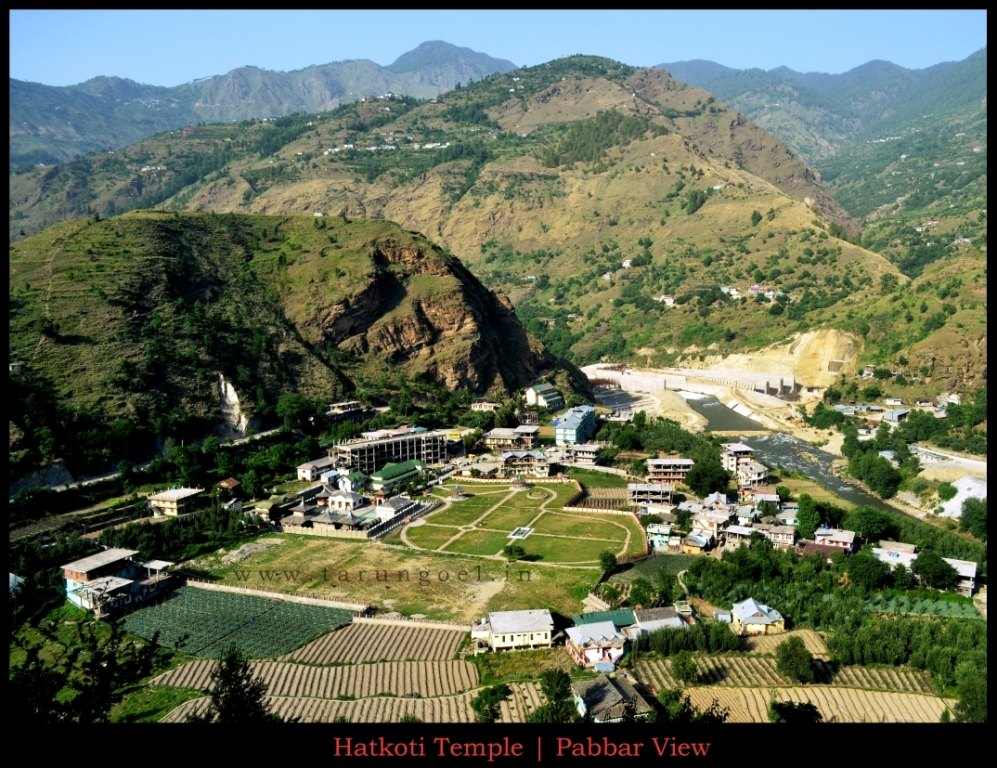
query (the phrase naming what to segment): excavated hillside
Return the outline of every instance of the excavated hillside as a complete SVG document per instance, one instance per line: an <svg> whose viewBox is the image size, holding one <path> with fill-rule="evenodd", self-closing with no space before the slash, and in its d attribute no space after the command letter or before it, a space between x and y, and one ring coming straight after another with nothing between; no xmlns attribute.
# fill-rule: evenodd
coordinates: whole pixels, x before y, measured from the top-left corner
<svg viewBox="0 0 997 768"><path fill-rule="evenodd" d="M426 376L450 389L465 388L477 393L508 393L544 375L554 376L566 386L581 379L577 370L558 361L524 331L507 300L489 291L454 257L418 235L387 222L346 222L335 218L153 213L131 213L112 220L68 222L10 246L10 352L22 396L17 399L11 434L30 443L32 430L60 428L32 420L49 411L27 405L43 397L56 405L52 413L88 414L96 424L123 419L162 435L167 425L212 429L237 402L242 417L270 415L281 392L296 392L322 399L342 398L360 382ZM220 373L236 395L219 396Z"/></svg>

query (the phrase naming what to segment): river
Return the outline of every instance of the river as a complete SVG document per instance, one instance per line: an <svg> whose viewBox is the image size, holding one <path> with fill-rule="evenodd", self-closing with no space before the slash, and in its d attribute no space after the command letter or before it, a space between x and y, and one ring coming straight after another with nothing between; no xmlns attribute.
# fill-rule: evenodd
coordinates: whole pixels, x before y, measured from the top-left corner
<svg viewBox="0 0 997 768"><path fill-rule="evenodd" d="M753 420L736 412L719 401L715 396L698 394L691 396L687 393L680 393L692 409L707 419L707 429L713 431L757 432L766 431L765 427Z"/></svg>

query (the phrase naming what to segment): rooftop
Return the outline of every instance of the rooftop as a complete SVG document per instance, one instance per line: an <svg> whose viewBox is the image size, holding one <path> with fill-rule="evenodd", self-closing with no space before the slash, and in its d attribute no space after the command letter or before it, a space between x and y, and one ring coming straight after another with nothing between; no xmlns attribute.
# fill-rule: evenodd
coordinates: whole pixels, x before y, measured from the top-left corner
<svg viewBox="0 0 997 768"><path fill-rule="evenodd" d="M633 704L638 715L652 712L653 708L626 678L610 678L604 675L600 675L594 679L572 683L572 689L575 695L584 702L586 710L596 720L617 720L624 716L627 702Z"/></svg>
<svg viewBox="0 0 997 768"><path fill-rule="evenodd" d="M622 608L614 610L593 612L579 614L572 617L574 624L581 625L606 622L610 622L617 627L621 627L632 626L636 621L634 610L627 608Z"/></svg>
<svg viewBox="0 0 997 768"><path fill-rule="evenodd" d="M566 631L567 637L575 645L583 646L593 643L601 644L609 642L613 643L622 641L624 638L612 621L604 621L569 627Z"/></svg>
<svg viewBox="0 0 997 768"><path fill-rule="evenodd" d="M728 452L754 452L754 449L744 443L738 442L734 442L730 443L723 443L722 448Z"/></svg>
<svg viewBox="0 0 997 768"><path fill-rule="evenodd" d="M138 550L133 550L121 548L112 548L64 565L61 568L81 572L88 572L114 563L120 561L129 559L138 554Z"/></svg>
<svg viewBox="0 0 997 768"><path fill-rule="evenodd" d="M371 475L371 479L377 482L382 482L391 480L397 478L414 471L421 471L423 464L416 460L409 460L404 462L386 464L380 469Z"/></svg>
<svg viewBox="0 0 997 768"><path fill-rule="evenodd" d="M202 492L205 489L197 488L179 487L181 488L172 488L152 495L147 498L151 501L177 501L191 497Z"/></svg>
<svg viewBox="0 0 997 768"><path fill-rule="evenodd" d="M694 461L692 459L681 457L666 457L664 458L653 458L647 459L647 464L649 467L654 466L690 466L694 465Z"/></svg>
<svg viewBox="0 0 997 768"><path fill-rule="evenodd" d="M767 624L776 622L782 620L782 615L773 608L757 602L753 598L749 598L741 602L733 604L731 613L745 623L758 624Z"/></svg>
<svg viewBox="0 0 997 768"><path fill-rule="evenodd" d="M554 419L552 423L555 428L577 429L588 415L595 412L592 406L583 405L573 407Z"/></svg>
<svg viewBox="0 0 997 768"><path fill-rule="evenodd" d="M530 632L544 632L553 630L553 619L548 609L534 609L532 610L519 610L492 612L487 615L492 634L510 634Z"/></svg>

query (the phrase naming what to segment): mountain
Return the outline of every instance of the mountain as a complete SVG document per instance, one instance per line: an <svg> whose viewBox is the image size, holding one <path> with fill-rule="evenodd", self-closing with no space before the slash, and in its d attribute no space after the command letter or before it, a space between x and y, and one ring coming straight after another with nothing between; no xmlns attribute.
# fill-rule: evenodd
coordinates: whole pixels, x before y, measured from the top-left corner
<svg viewBox="0 0 997 768"><path fill-rule="evenodd" d="M136 458L149 435L202 435L223 423L219 374L235 389L237 410L246 418L273 418L276 397L287 390L329 400L384 382L431 380L450 390L467 389L480 394L505 395L549 374L570 390L581 374L552 356L524 331L508 301L488 290L453 256L424 238L388 222L345 221L335 218L142 212L105 221L68 221L14 245L10 252L10 353L17 369L11 377L18 394L10 429L23 467L78 450L69 444L53 451L52 435L68 435L90 446L111 440L107 433L131 434Z"/></svg>
<svg viewBox="0 0 997 768"><path fill-rule="evenodd" d="M872 61L841 74L801 73L785 67L769 70L753 69L739 70L702 60L669 63L658 65L675 77L709 91L785 142L789 147L814 164L833 156L852 141L869 138L904 127L905 122L931 114L935 118L986 107L986 47L959 62L947 62L919 70L907 69L885 61Z"/></svg>
<svg viewBox="0 0 997 768"><path fill-rule="evenodd" d="M509 296L523 324L554 353L580 364L602 360L661 365L758 348L812 329L836 328L857 338L857 359L848 362L886 364L927 380L904 351L913 345L935 348L980 327L986 301L968 281L955 286L942 266L918 278L919 301L899 303L912 281L879 252L842 238L852 223L803 161L765 131L703 90L685 85L660 70L640 70L598 57L577 56L486 78L429 102L389 97L345 105L321 116L291 116L275 122L210 125L153 137L113 154L100 153L56 167L11 176L11 237L88 210L102 216L137 207L276 215L308 213L391 220L446 244L488 286ZM977 247L960 245L955 231L930 240L941 265L985 262ZM977 364L955 360L947 369L968 370ZM968 316L946 311L942 305L965 306ZM770 298L750 292L755 284L767 290Z"/></svg>
<svg viewBox="0 0 997 768"><path fill-rule="evenodd" d="M56 87L10 79L10 134L12 167L21 168L40 163L56 163L90 151L124 146L156 133L206 121L230 121L286 115L295 112L320 112L360 98L392 93L428 98L488 75L515 69L514 63L439 41L425 42L386 67L364 60L335 62L288 72L275 72L249 66L172 88L143 85L123 78L99 77L74 86Z"/></svg>

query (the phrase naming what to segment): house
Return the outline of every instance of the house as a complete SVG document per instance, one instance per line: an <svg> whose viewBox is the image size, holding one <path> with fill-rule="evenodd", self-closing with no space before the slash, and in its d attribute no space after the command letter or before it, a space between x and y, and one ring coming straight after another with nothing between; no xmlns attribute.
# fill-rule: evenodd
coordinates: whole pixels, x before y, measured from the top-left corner
<svg viewBox="0 0 997 768"><path fill-rule="evenodd" d="M582 667L594 667L598 665L612 666L623 656L626 638L616 627L612 621L602 621L575 626L567 628L565 647L572 659Z"/></svg>
<svg viewBox="0 0 997 768"><path fill-rule="evenodd" d="M636 619L634 611L629 608L621 608L613 610L595 611L583 613L571 616L573 623L578 626L608 622L612 623L615 628L622 631L635 625Z"/></svg>
<svg viewBox="0 0 997 768"><path fill-rule="evenodd" d="M602 443L588 442L585 443L580 443L570 446L569 451L572 461L575 463L586 465L596 465L598 454L603 447Z"/></svg>
<svg viewBox="0 0 997 768"><path fill-rule="evenodd" d="M297 479L310 482L318 480L323 471L328 470L334 467L336 462L335 457L329 456L302 464L297 467Z"/></svg>
<svg viewBox="0 0 997 768"><path fill-rule="evenodd" d="M503 470L503 462L482 458L469 464L461 469L461 475L465 477L469 477L489 479L496 478Z"/></svg>
<svg viewBox="0 0 997 768"><path fill-rule="evenodd" d="M768 475L768 467L761 463L753 459L746 459L737 462L736 474L739 487L753 487L764 483Z"/></svg>
<svg viewBox="0 0 997 768"><path fill-rule="evenodd" d="M621 267L624 269L630 269L632 266L632 259L624 259L621 263Z"/></svg>
<svg viewBox="0 0 997 768"><path fill-rule="evenodd" d="M545 382L541 382L528 387L525 391L525 398L528 405L535 406L552 410L558 410L564 407L564 399L560 392L550 384Z"/></svg>
<svg viewBox="0 0 997 768"><path fill-rule="evenodd" d="M880 542L880 546L872 548L872 552L876 559L889 566L891 570L902 564L909 571L917 557L915 545L901 545L905 548L894 547L892 546L886 547L882 546L885 542ZM891 541L890 544L896 544Z"/></svg>
<svg viewBox="0 0 997 768"><path fill-rule="evenodd" d="M961 517L963 504L968 498L975 498L983 500L987 499L987 482L985 478L978 478L966 475L960 478L952 484L956 490L956 495L951 499L941 503L942 511L939 516L957 519Z"/></svg>
<svg viewBox="0 0 997 768"><path fill-rule="evenodd" d="M977 563L970 561L960 560L952 558L942 558L957 572L959 579L956 589L960 594L968 597L972 595L975 590L975 583L977 568Z"/></svg>
<svg viewBox="0 0 997 768"><path fill-rule="evenodd" d="M797 545L797 551L802 557L817 556L821 557L830 563L833 556L842 554L843 550L839 547L832 546L823 544L819 544L811 540L802 539Z"/></svg>
<svg viewBox="0 0 997 768"><path fill-rule="evenodd" d="M694 465L694 460L679 456L669 457L649 458L646 462L648 480L652 482L662 482L674 484L684 482L687 475Z"/></svg>
<svg viewBox="0 0 997 768"><path fill-rule="evenodd" d="M513 428L496 427L484 435L483 440L485 447L491 450L522 449L528 449L533 447L539 432L539 427L535 425L523 425Z"/></svg>
<svg viewBox="0 0 997 768"><path fill-rule="evenodd" d="M672 296L663 294L655 297L655 301L663 304L667 308L673 307L675 304L675 298Z"/></svg>
<svg viewBox="0 0 997 768"><path fill-rule="evenodd" d="M70 602L81 608L93 611L98 618L128 605L143 601L164 591L174 582L168 570L174 563L160 560L142 561L136 559L137 551L121 548L110 548L62 566L66 595Z"/></svg>
<svg viewBox="0 0 997 768"><path fill-rule="evenodd" d="M551 647L554 622L549 610L545 609L533 609L492 612L471 627L471 639L476 642L476 652L487 648L493 651L528 648Z"/></svg>
<svg viewBox="0 0 997 768"><path fill-rule="evenodd" d="M595 408L583 404L570 409L553 420L553 425L555 429L555 444L564 445L583 443L595 432L596 426Z"/></svg>
<svg viewBox="0 0 997 768"><path fill-rule="evenodd" d="M649 503L659 503L668 502L672 499L673 488L670 484L664 483L627 483L628 496L630 504L636 506Z"/></svg>
<svg viewBox="0 0 997 768"><path fill-rule="evenodd" d="M695 555L704 553L712 544L713 540L711 535L702 531L694 530L682 539L681 546L682 553Z"/></svg>
<svg viewBox="0 0 997 768"><path fill-rule="evenodd" d="M728 624L732 624L732 616L730 611L715 609L713 618L718 622Z"/></svg>
<svg viewBox="0 0 997 768"><path fill-rule="evenodd" d="M753 527L759 533L772 542L773 546L780 549L787 549L792 548L795 542L796 530L794 526L774 525L764 523L760 523Z"/></svg>
<svg viewBox="0 0 997 768"><path fill-rule="evenodd" d="M663 523L652 523L647 526L646 531L649 545L653 551L668 551L668 541L671 536L671 525Z"/></svg>
<svg viewBox="0 0 997 768"><path fill-rule="evenodd" d="M903 408L886 410L882 418L885 423L892 424L899 424L906 420L910 412L909 409Z"/></svg>
<svg viewBox="0 0 997 768"><path fill-rule="evenodd" d="M361 401L352 400L350 401L344 401L330 404L325 414L328 420L333 423L337 423L343 421L361 421L372 413L372 409L362 403Z"/></svg>
<svg viewBox="0 0 997 768"><path fill-rule="evenodd" d="M183 487L169 489L152 495L148 497L149 504L155 517L167 516L176 517L192 512L200 500L198 498L204 489Z"/></svg>
<svg viewBox="0 0 997 768"><path fill-rule="evenodd" d="M424 465L415 459L402 462L386 464L379 470L370 476L372 490L387 494L398 488L421 479L424 471Z"/></svg>
<svg viewBox="0 0 997 768"><path fill-rule="evenodd" d="M814 542L818 544L837 547L847 552L852 552L855 548L855 533L854 531L821 527L816 530L814 536Z"/></svg>
<svg viewBox="0 0 997 768"><path fill-rule="evenodd" d="M404 495L399 495L382 501L375 507L374 512L379 522L387 522L393 519L414 513L422 506L420 504L409 497Z"/></svg>
<svg viewBox="0 0 997 768"><path fill-rule="evenodd" d="M733 474L737 474L739 463L753 459L754 450L743 443L737 442L732 443L726 443L722 445L721 462L723 469Z"/></svg>
<svg viewBox="0 0 997 768"><path fill-rule="evenodd" d="M232 477L228 477L218 482L215 486L221 494L230 496L235 494L240 485L239 481Z"/></svg>
<svg viewBox="0 0 997 768"><path fill-rule="evenodd" d="M610 723L621 722L628 713L628 708L635 719L647 719L655 710L627 678L622 676L610 677L600 674L595 679L572 682L572 691L579 715L596 723Z"/></svg>
<svg viewBox="0 0 997 768"><path fill-rule="evenodd" d="M478 401L471 404L470 409L473 412L494 412L500 407L499 403L487 401Z"/></svg>
<svg viewBox="0 0 997 768"><path fill-rule="evenodd" d="M673 606L642 609L634 611L636 622L637 634L646 634L663 629L684 629L690 625L679 614Z"/></svg>
<svg viewBox="0 0 997 768"><path fill-rule="evenodd" d="M509 451L501 453L501 458L503 473L507 476L517 476L548 477L550 473L550 465L546 454L538 450L530 451Z"/></svg>
<svg viewBox="0 0 997 768"><path fill-rule="evenodd" d="M709 534L715 538L721 532L731 519L732 515L732 509L728 506L703 509L693 516L693 527Z"/></svg>
<svg viewBox="0 0 997 768"><path fill-rule="evenodd" d="M896 406L901 407L904 405L903 401L899 398L892 397L884 399L884 404L888 406Z"/></svg>
<svg viewBox="0 0 997 768"><path fill-rule="evenodd" d="M751 597L741 602L733 604L731 612L732 619L731 623L734 633L743 636L777 634L785 631L784 617L776 610L756 601Z"/></svg>
<svg viewBox="0 0 997 768"><path fill-rule="evenodd" d="M751 537L755 530L752 526L736 525L730 525L724 531L725 543L725 547L729 549L735 549L749 542Z"/></svg>
<svg viewBox="0 0 997 768"><path fill-rule="evenodd" d="M329 511L344 512L342 513L351 512L365 505L365 501L364 497L357 493L338 490L334 490L324 485L323 489L315 497L317 505L326 507Z"/></svg>
<svg viewBox="0 0 997 768"><path fill-rule="evenodd" d="M872 366L865 366L862 370L861 374L861 378L865 380L873 379L875 374L874 367Z"/></svg>
<svg viewBox="0 0 997 768"><path fill-rule="evenodd" d="M674 523L676 519L673 506L669 504L660 504L651 503L643 505L638 512L643 515L653 515L658 517L662 522L669 523Z"/></svg>

